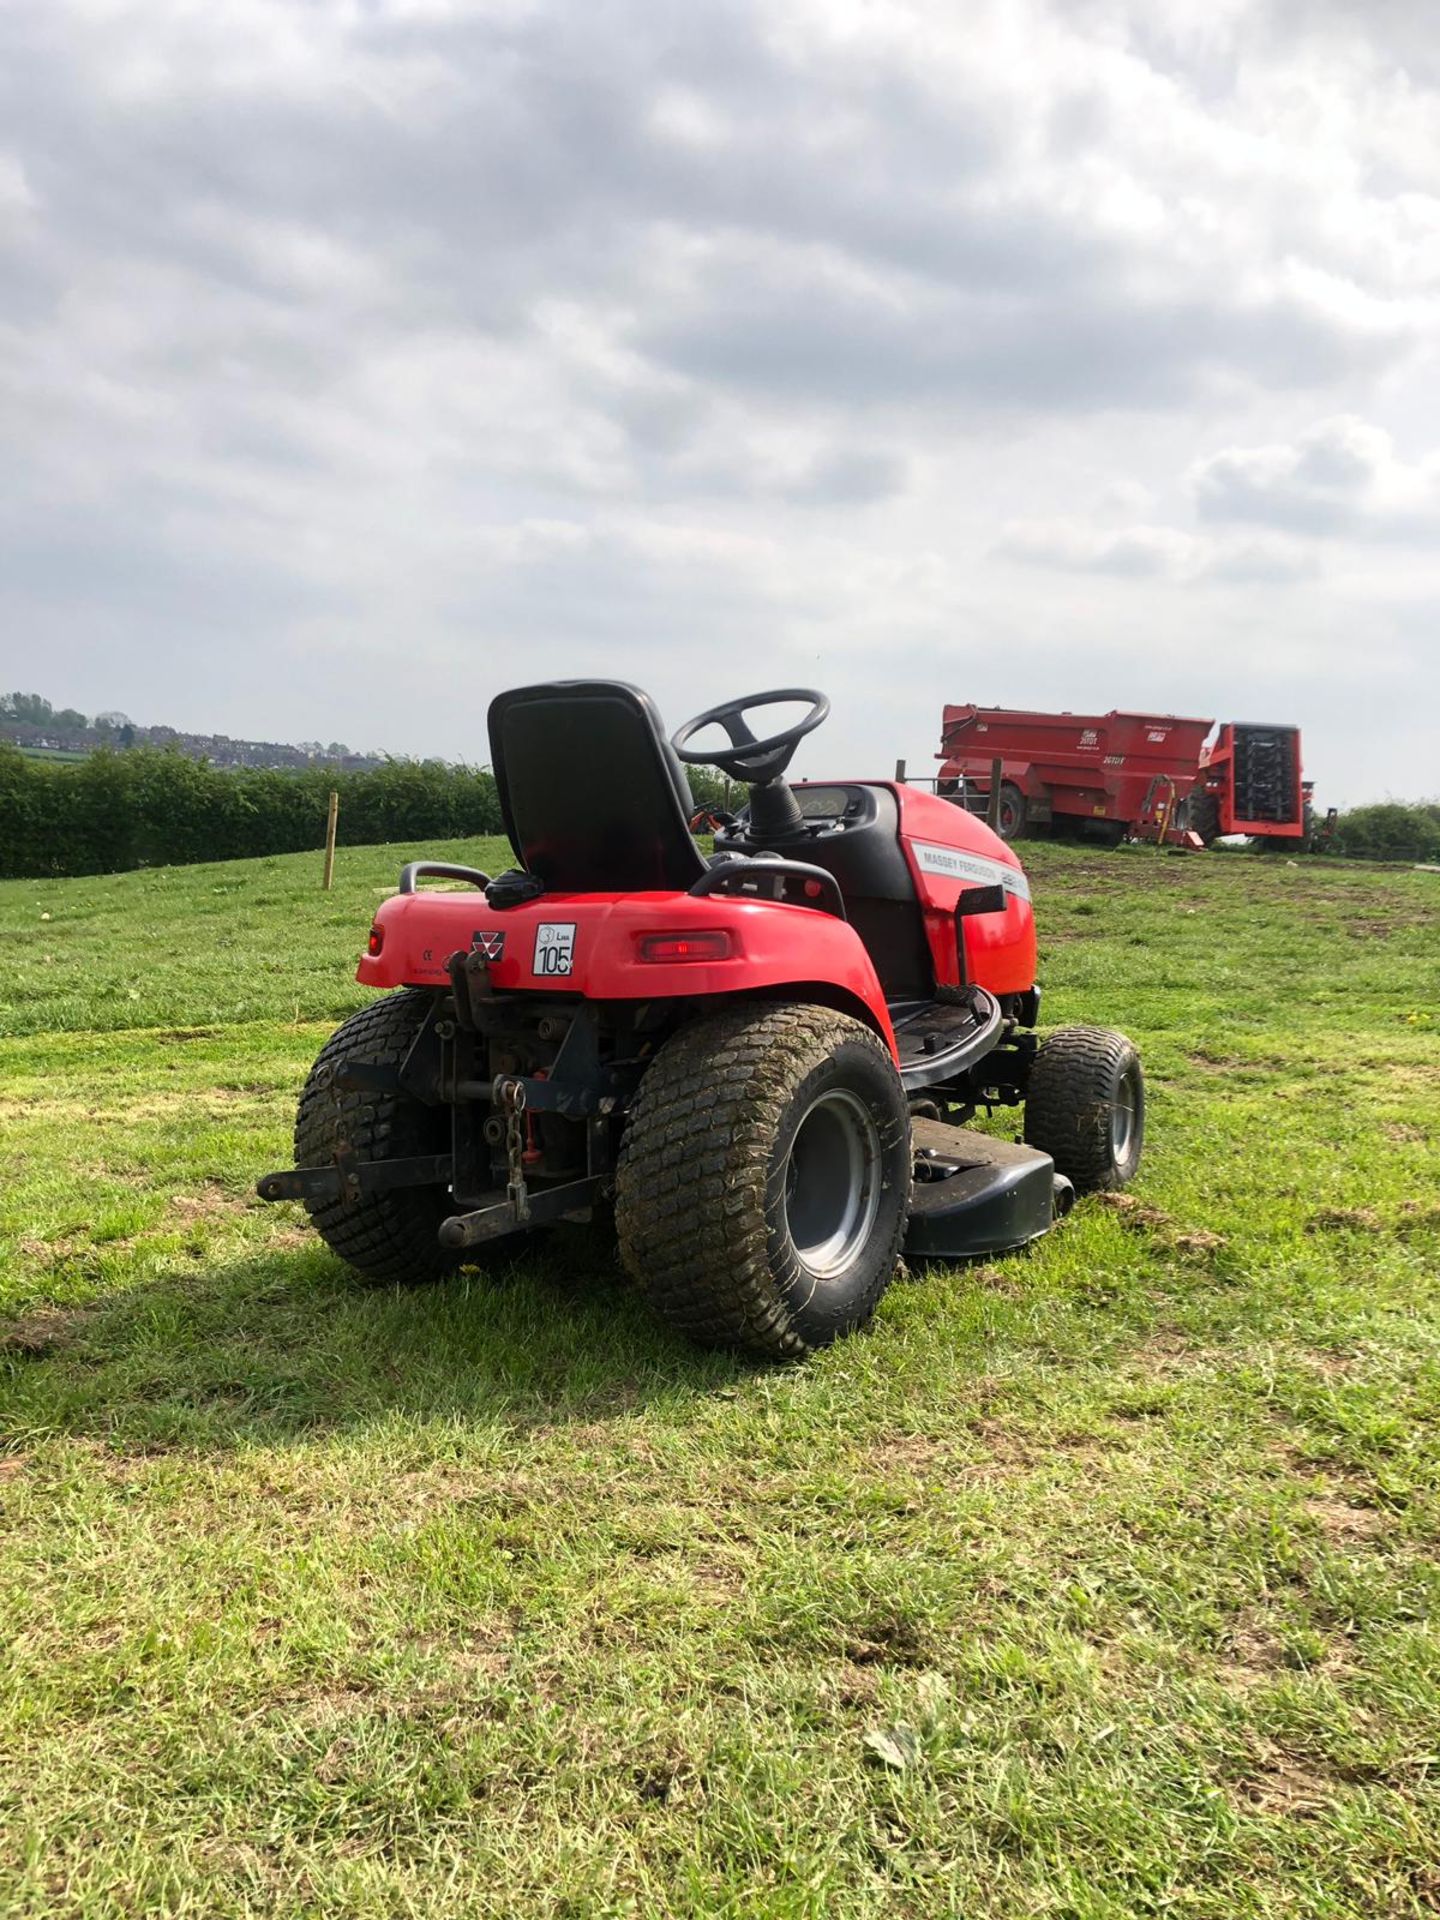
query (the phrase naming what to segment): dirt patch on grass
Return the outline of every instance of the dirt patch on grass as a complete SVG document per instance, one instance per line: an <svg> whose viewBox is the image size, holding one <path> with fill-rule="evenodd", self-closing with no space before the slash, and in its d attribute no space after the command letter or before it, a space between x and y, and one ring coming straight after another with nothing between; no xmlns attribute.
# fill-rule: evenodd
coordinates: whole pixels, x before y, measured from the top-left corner
<svg viewBox="0 0 1440 1920"><path fill-rule="evenodd" d="M1307 1498L1304 1503L1305 1511L1328 1540L1339 1545L1350 1546L1374 1541L1386 1532L1386 1515L1379 1509L1345 1499L1337 1493L1329 1492Z"/></svg>
<svg viewBox="0 0 1440 1920"><path fill-rule="evenodd" d="M1119 1215L1127 1229L1146 1236L1157 1250L1203 1261L1229 1244L1225 1236L1207 1228L1182 1225L1163 1209L1142 1202L1133 1194L1126 1192L1103 1192L1093 1196L1096 1202Z"/></svg>
<svg viewBox="0 0 1440 1920"><path fill-rule="evenodd" d="M1248 1056L1220 1051L1203 1046L1187 1053L1185 1057L1189 1064L1205 1075L1225 1075L1239 1073L1270 1075L1290 1070L1294 1063L1281 1060L1272 1056Z"/></svg>
<svg viewBox="0 0 1440 1920"><path fill-rule="evenodd" d="M188 1220L195 1221L215 1220L255 1211L263 1204L253 1197L237 1196L216 1183L207 1183L198 1194L177 1194L172 1196L169 1203L172 1210Z"/></svg>
<svg viewBox="0 0 1440 1920"><path fill-rule="evenodd" d="M1259 1755L1257 1767L1235 1788L1235 1798L1240 1804L1267 1814L1290 1817L1313 1817L1325 1808L1334 1797L1334 1782L1312 1763L1268 1743Z"/></svg>
<svg viewBox="0 0 1440 1920"><path fill-rule="evenodd" d="M1242 1691L1268 1684L1287 1667L1284 1645L1264 1623L1252 1617L1241 1617L1226 1643L1222 1657L1222 1675L1226 1684Z"/></svg>
<svg viewBox="0 0 1440 1920"><path fill-rule="evenodd" d="M880 1688L880 1678L874 1667L846 1661L835 1668L822 1684L821 1693L834 1701L836 1705L847 1711L868 1710L878 1699Z"/></svg>
<svg viewBox="0 0 1440 1920"><path fill-rule="evenodd" d="M0 1325L0 1354L22 1359L39 1359L47 1357L73 1344L89 1314L87 1310L55 1308L39 1308Z"/></svg>
<svg viewBox="0 0 1440 1920"><path fill-rule="evenodd" d="M1424 1143L1429 1139L1425 1129L1415 1124L1402 1122L1385 1122L1381 1129L1386 1139L1397 1144Z"/></svg>
<svg viewBox="0 0 1440 1920"><path fill-rule="evenodd" d="M1381 1217L1374 1209L1366 1207L1335 1207L1321 1209L1311 1215L1304 1230L1311 1234L1354 1231L1371 1232L1379 1230L1382 1225Z"/></svg>
<svg viewBox="0 0 1440 1920"><path fill-rule="evenodd" d="M746 1573L738 1564L714 1560L705 1560L683 1568L702 1598L717 1605L732 1603L743 1593L746 1585Z"/></svg>
<svg viewBox="0 0 1440 1920"><path fill-rule="evenodd" d="M858 1668L888 1666L909 1667L928 1666L931 1661L931 1648L928 1634L918 1622L898 1611L883 1610L877 1612L852 1628L842 1650L846 1661Z"/></svg>

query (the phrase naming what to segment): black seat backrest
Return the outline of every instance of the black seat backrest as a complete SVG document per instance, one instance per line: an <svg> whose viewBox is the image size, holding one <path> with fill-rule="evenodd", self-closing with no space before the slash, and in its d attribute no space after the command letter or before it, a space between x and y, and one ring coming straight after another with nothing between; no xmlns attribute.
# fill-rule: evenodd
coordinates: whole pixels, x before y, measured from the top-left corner
<svg viewBox="0 0 1440 1920"><path fill-rule="evenodd" d="M615 682L563 681L506 691L492 700L488 718L492 760L505 827L519 862L554 892L642 892L686 889L706 871L706 863L688 828L694 804L685 775L650 697L633 686Z"/></svg>

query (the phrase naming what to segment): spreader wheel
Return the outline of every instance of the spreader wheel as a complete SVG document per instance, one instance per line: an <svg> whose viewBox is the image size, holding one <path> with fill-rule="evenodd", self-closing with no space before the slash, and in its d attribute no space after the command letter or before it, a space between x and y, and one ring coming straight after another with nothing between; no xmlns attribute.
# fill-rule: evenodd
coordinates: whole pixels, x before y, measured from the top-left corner
<svg viewBox="0 0 1440 1920"><path fill-rule="evenodd" d="M624 1264L656 1308L675 1327L702 1344L746 1348L781 1358L800 1357L867 1322L896 1268L909 1205L911 1166L907 1102L889 1050L869 1028L847 1015L811 1005L750 1004L694 1022L668 1041L644 1075L623 1141L617 1170L616 1221Z"/></svg>
<svg viewBox="0 0 1440 1920"><path fill-rule="evenodd" d="M1117 1031L1073 1026L1051 1034L1039 1048L1030 1077L1025 1104L1024 1140L1053 1158L1057 1171L1067 1176L1078 1192L1121 1189L1135 1176L1142 1154L1145 1119L1145 1085L1139 1054L1132 1043Z"/></svg>
<svg viewBox="0 0 1440 1920"><path fill-rule="evenodd" d="M1193 790L1184 803L1183 814L1185 825L1200 836L1207 846L1220 836L1221 825L1219 800L1215 794Z"/></svg>
<svg viewBox="0 0 1440 1920"><path fill-rule="evenodd" d="M997 819L997 830L1000 838L1009 843L1024 837L1028 820L1028 810L1026 797L1022 789L1014 782L1004 781L1000 786Z"/></svg>
<svg viewBox="0 0 1440 1920"><path fill-rule="evenodd" d="M405 1094L338 1089L330 1071L346 1060L400 1068L429 1009L431 994L406 989L386 995L345 1020L319 1054L300 1101L295 1128L296 1166L329 1166L342 1148L362 1162L449 1152L450 1146L449 1108L429 1106ZM460 1257L438 1245L439 1225L453 1209L447 1187L398 1188L365 1196L358 1201L305 1202L313 1224L332 1251L369 1279L382 1283L439 1279L455 1269Z"/></svg>

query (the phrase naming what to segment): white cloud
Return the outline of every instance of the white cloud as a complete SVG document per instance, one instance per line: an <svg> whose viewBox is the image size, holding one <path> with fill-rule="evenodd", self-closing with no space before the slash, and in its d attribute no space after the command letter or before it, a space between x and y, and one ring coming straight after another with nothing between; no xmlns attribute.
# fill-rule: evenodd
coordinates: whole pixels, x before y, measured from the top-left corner
<svg viewBox="0 0 1440 1920"><path fill-rule="evenodd" d="M1247 447L1231 447L1197 462L1188 476L1201 519L1214 522L1251 522L1315 533L1430 539L1440 530L1440 459L1408 463L1397 456L1389 433L1354 416L1342 415L1319 422L1291 441Z"/></svg>
<svg viewBox="0 0 1440 1920"><path fill-rule="evenodd" d="M1063 517L1046 521L1013 520L1001 528L994 550L1004 558L1065 571L1195 583L1206 579L1282 583L1309 578L1318 570L1314 551L1293 541L1262 535L1239 540L1217 540L1168 526L1142 523L1111 529L1081 520Z"/></svg>

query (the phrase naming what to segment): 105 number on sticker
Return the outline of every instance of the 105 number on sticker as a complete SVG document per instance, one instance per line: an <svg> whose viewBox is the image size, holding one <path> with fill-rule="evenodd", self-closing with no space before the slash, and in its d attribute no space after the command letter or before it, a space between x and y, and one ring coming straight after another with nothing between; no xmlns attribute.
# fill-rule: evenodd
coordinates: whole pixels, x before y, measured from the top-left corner
<svg viewBox="0 0 1440 1920"><path fill-rule="evenodd" d="M570 975L573 969L576 928L575 923L539 924L536 934L533 961L533 972L538 976L556 977Z"/></svg>

